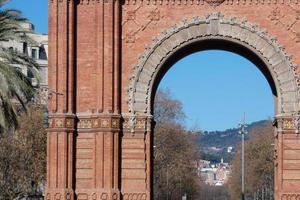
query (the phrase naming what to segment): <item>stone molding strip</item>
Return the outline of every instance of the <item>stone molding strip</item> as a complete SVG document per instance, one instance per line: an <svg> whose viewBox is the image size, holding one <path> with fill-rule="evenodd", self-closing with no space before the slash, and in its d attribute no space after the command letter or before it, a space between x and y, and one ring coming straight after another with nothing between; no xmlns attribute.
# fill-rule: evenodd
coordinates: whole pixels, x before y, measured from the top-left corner
<svg viewBox="0 0 300 200"><path fill-rule="evenodd" d="M222 4L229 5L277 5L284 4L288 5L293 4L299 4L300 0L125 0L125 4L128 5L134 5L142 3L146 5L201 5L208 4L212 6L218 6Z"/></svg>
<svg viewBox="0 0 300 200"><path fill-rule="evenodd" d="M69 114L49 114L48 125L48 132L65 131L69 132L75 130L76 119L75 115Z"/></svg>
<svg viewBox="0 0 300 200"><path fill-rule="evenodd" d="M240 44L254 53L266 63L267 69L270 73L275 83L278 96L277 115L283 114L290 115L299 111L299 102L300 82L296 72L297 66L292 63L292 58L284 52L284 48L278 43L276 38L272 37L264 30L246 20L240 20L235 17L226 18L220 13L210 13L206 18L196 17L189 20L185 20L175 25L170 29L165 31L158 37L153 39L153 44L145 48L145 52L139 58L138 64L134 68L133 76L130 79L130 87L129 85L127 100L130 114L136 115L151 114L151 105L152 89L158 75L167 59L178 50L188 44L205 40L217 39Z"/></svg>
<svg viewBox="0 0 300 200"><path fill-rule="evenodd" d="M79 115L77 116L78 120L77 127L78 131L82 132L101 131L119 131L121 127L121 116L112 114L110 115L100 114L98 115Z"/></svg>
<svg viewBox="0 0 300 200"><path fill-rule="evenodd" d="M276 126L278 131L290 131L294 132L298 134L300 133L300 115L294 115L290 116L277 116L276 119Z"/></svg>

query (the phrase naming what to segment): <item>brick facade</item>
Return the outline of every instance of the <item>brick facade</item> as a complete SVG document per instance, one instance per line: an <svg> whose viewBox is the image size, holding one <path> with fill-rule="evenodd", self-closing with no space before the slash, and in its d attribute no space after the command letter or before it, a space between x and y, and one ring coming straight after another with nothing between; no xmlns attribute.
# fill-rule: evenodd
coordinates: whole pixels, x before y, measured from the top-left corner
<svg viewBox="0 0 300 200"><path fill-rule="evenodd" d="M50 125L48 133L47 200L87 199L92 200L151 200L152 184L152 132L154 124L152 118L152 102L156 87L168 67L179 58L195 51L214 48L237 52L254 62L266 76L274 93L276 112L275 157L276 161L275 172L276 181L275 186L277 200L288 200L300 198L300 141L297 134L300 126L299 113L299 83L298 79L300 59L300 1L296 0L126 0L49 0L49 90L56 92L49 101Z"/></svg>

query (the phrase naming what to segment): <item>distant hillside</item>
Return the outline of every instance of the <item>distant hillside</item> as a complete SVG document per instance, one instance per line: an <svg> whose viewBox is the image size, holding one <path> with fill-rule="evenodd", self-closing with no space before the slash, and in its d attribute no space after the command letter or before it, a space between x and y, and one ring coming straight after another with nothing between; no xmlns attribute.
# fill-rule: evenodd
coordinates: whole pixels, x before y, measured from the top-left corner
<svg viewBox="0 0 300 200"><path fill-rule="evenodd" d="M202 155L202 159L206 159L211 161L214 162L219 162L221 158L224 158L226 162L229 162L234 155L234 153L236 150L241 141L241 135L237 132L239 132L239 128L232 128L234 129L230 129L223 131L218 131L208 132L206 131L202 133L197 135L196 140L196 142L199 146L201 150ZM249 124L248 125L247 130L250 134L252 129L257 128L263 126L267 123L271 123L270 122L269 120L262 120L257 122L256 122ZM229 147L233 147L233 152L231 153L227 153L227 148ZM249 137L251 137L249 133L245 137L246 141Z"/></svg>

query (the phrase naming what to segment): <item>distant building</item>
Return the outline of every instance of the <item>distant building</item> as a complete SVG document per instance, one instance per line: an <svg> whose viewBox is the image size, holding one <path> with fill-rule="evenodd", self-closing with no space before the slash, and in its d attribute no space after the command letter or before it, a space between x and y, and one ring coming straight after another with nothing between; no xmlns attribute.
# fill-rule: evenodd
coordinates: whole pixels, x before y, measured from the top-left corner
<svg viewBox="0 0 300 200"><path fill-rule="evenodd" d="M198 163L202 163L202 165L199 165L198 172L198 176L207 184L213 186L220 186L224 185L227 181L229 176L230 171L230 167L228 163L224 163L222 158L221 161L222 162L215 164L210 164L210 161L199 160L201 161Z"/></svg>
<svg viewBox="0 0 300 200"><path fill-rule="evenodd" d="M34 42L33 44L29 44L24 41L17 41L13 40L1 42L1 46L5 48L18 51L28 55L36 61L39 66L39 80L38 95L39 103L43 104L47 104L48 92L48 35L44 34L36 33L34 30L34 25L28 22L22 24L23 28L32 33L28 34ZM34 87L38 86L38 80L32 76L29 72L26 66L19 65L15 65L20 71L28 77L31 78L31 82Z"/></svg>
<svg viewBox="0 0 300 200"><path fill-rule="evenodd" d="M232 153L233 149L233 148L234 147L230 146L228 147L227 148L227 153Z"/></svg>

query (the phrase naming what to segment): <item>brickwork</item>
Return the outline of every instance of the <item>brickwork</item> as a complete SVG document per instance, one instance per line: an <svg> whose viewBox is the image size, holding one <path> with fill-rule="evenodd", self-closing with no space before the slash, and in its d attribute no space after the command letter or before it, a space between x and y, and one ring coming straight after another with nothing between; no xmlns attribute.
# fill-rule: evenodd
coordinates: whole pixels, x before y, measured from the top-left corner
<svg viewBox="0 0 300 200"><path fill-rule="evenodd" d="M84 200L150 200L152 189L152 145L153 135L152 102L156 87L171 63L194 51L215 48L230 50L241 54L257 64L268 80L275 97L276 116L275 153L275 182L276 200L298 199L300 195L300 141L298 137L300 128L299 111L299 86L300 42L300 1L296 0L126 0L49 0L49 89L54 92L49 102L50 118L50 125L48 133L48 167L46 199L55 200L79 199Z"/></svg>

